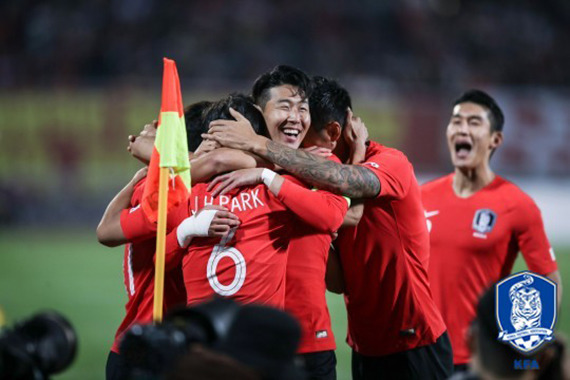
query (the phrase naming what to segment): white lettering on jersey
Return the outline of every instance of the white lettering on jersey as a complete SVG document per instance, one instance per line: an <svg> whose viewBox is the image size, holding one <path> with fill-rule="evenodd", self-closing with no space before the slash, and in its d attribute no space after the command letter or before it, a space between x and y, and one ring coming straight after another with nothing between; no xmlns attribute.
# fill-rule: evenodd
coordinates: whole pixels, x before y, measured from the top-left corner
<svg viewBox="0 0 570 380"><path fill-rule="evenodd" d="M231 208L231 212L235 212L236 208L240 210L238 211L243 211L243 210L239 203L239 199L237 198L233 198L232 201Z"/></svg>
<svg viewBox="0 0 570 380"><path fill-rule="evenodd" d="M253 208L257 208L258 207L257 205L259 202L259 206L264 206L263 202L258 198L259 190L260 189L256 189L256 190L252 192L253 202L254 205Z"/></svg>
<svg viewBox="0 0 570 380"><path fill-rule="evenodd" d="M219 201L220 202L219 205L222 206L226 207L226 205L228 205L230 201L230 198L228 196L222 195L221 194Z"/></svg>
<svg viewBox="0 0 570 380"><path fill-rule="evenodd" d="M256 208L266 206L259 197L259 189L255 189L248 191L242 192L233 197L222 195L216 199L214 199L210 196L206 195L202 196L194 196L193 203L194 207L191 211L193 215L204 206L216 204L222 206L227 207L231 212L252 210Z"/></svg>

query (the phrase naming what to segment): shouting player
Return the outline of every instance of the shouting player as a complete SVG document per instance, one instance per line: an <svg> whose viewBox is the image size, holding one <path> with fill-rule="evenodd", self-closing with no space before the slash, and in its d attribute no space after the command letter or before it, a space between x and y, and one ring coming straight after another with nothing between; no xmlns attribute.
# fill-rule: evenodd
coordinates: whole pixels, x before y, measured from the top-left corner
<svg viewBox="0 0 570 380"><path fill-rule="evenodd" d="M553 251L546 237L540 212L532 199L513 184L494 173L489 164L493 152L502 144L504 116L494 99L482 91L470 89L455 101L446 134L452 163L455 168L453 173L428 183L422 186L422 197L430 233L431 251L429 270L432 293L447 325L452 344L456 371L464 371L471 357L465 336L471 321L475 318L477 302L483 291L502 278L510 274L517 255L520 250L530 270L549 277L558 284L558 299L561 300L561 281Z"/></svg>
<svg viewBox="0 0 570 380"><path fill-rule="evenodd" d="M358 225L341 230L336 244L339 248L346 287L345 298L348 315L348 341L353 350L353 377L357 379L380 378L418 379L433 378L446 378L452 371L452 359L449 341L442 318L430 294L427 272L429 253L428 235L418 186L412 166L403 153L374 142L362 147L365 158L362 164L353 165L336 163L301 150L297 150L255 134L248 123L237 121L213 125L206 137L218 141L221 145L252 152L270 161L319 188L354 198L364 198L364 213ZM342 138L333 152L344 162L348 161L351 149Z"/></svg>

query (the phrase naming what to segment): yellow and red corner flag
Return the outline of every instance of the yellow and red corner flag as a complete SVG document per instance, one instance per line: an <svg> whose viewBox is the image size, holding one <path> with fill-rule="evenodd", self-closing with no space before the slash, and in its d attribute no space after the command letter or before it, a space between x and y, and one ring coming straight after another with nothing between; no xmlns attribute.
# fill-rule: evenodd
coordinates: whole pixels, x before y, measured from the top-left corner
<svg viewBox="0 0 570 380"><path fill-rule="evenodd" d="M153 314L153 320L157 322L162 321L164 277L167 210L188 200L190 187L190 169L183 106L177 69L174 61L164 58L164 66L161 109L155 143L148 170L142 201L142 209L149 220L157 225L155 276Z"/></svg>
<svg viewBox="0 0 570 380"><path fill-rule="evenodd" d="M154 223L158 220L159 168L170 168L174 177L168 184L168 210L188 199L190 187L190 168L183 106L178 74L175 62L164 57L164 65L162 95L162 101L156 138L150 162L142 200L142 207L148 219Z"/></svg>

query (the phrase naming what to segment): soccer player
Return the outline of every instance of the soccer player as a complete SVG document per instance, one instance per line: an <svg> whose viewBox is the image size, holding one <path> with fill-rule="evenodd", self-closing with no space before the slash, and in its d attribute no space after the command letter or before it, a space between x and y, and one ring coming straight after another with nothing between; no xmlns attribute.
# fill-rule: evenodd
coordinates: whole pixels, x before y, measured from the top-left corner
<svg viewBox="0 0 570 380"><path fill-rule="evenodd" d="M359 148L365 151L365 162L357 165L340 164L301 150L297 150L255 134L248 123L240 120L235 122L217 122L204 137L218 141L221 145L252 152L272 162L317 187L354 198L364 198L364 212L358 226L341 229L335 245L339 248L346 287L345 298L348 315L348 343L353 349L353 375L354 379L385 378L411 379L446 378L452 371L452 355L444 323L430 293L427 272L429 249L428 235L419 190L412 166L403 153L374 142ZM333 152L345 163L349 158L351 149L344 139L340 139Z"/></svg>
<svg viewBox="0 0 570 380"><path fill-rule="evenodd" d="M146 323L151 321L152 317L154 286L154 256L156 245L155 238L133 241L118 241L111 235L111 230L119 225L119 218L112 218L123 209L139 207L144 190L146 167L136 173L132 180L117 195L110 203L102 218L97 230L98 239L103 245L114 246L126 243L124 251L123 268L124 285L128 296L128 300L125 306L126 314L116 333L107 364L106 375L107 379L120 379L126 376L123 362L120 356L119 344L124 332L135 323ZM168 310L178 305L185 305L186 299L181 267L170 270L165 277L164 290L164 310ZM142 130L138 136L129 136L129 144L128 149L134 157L145 163L149 162L156 133L156 122L144 126ZM196 139L190 139L191 136L199 135L202 119L202 111L209 105L201 102L186 107L185 118L189 141L189 149L193 150L197 149ZM222 235L226 232L222 229L218 236ZM212 223L216 226L217 220Z"/></svg>
<svg viewBox="0 0 570 380"><path fill-rule="evenodd" d="M295 233L291 237L289 255L287 262L286 279L285 309L293 314L301 324L303 333L301 343L298 352L311 379L336 379L336 357L334 351L336 347L326 300L325 278L329 259L329 249L332 239L332 234L316 230L306 223L296 223ZM293 92L289 92L293 97L288 104L281 100L283 85L299 84L299 81L283 79L283 72L294 71L295 69L279 66L272 71L261 76L254 86L254 97L265 114L265 120L278 121L271 124L270 134L291 148L298 148L301 142L298 138L292 139L288 136L280 133L279 126L284 125L283 130L296 129L286 124L294 124L298 120L290 104L302 104L303 98ZM327 126L329 120L325 120L313 112L313 108L319 111L323 108L329 109L334 103L344 111L335 114L337 125L345 125L346 108L351 106L350 98L346 92L338 92L326 97L316 96L314 91L309 98L309 104L301 107L310 106L310 115L312 120L309 128L301 127L307 133L303 141L304 146L307 140L312 141L307 146L316 151L318 147L333 148L339 135ZM224 194L229 190L239 186L256 184L261 182L258 169L236 171L229 174L216 177L210 184L210 188L216 187L213 194ZM286 109L280 110L276 104L285 103ZM334 155L328 158L340 162ZM315 206L314 209L318 209L320 214L325 211ZM304 76L298 73L299 78Z"/></svg>
<svg viewBox="0 0 570 380"><path fill-rule="evenodd" d="M485 289L510 273L517 255L520 250L530 270L549 277L558 284L558 298L561 299L561 282L553 251L546 237L540 212L532 199L513 184L494 173L489 164L493 152L502 144L504 116L494 99L482 91L470 89L455 101L446 134L451 160L455 169L453 173L423 185L421 189L430 236L431 252L429 271L432 293L447 325L453 349L455 367L457 371L465 370L471 355L466 340L466 334L471 321L475 316L478 299Z"/></svg>

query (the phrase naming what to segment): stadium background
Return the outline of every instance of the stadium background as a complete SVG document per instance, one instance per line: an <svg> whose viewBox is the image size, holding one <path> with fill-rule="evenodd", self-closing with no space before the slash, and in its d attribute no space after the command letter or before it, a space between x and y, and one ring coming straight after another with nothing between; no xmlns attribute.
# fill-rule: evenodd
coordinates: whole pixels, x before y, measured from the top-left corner
<svg viewBox="0 0 570 380"><path fill-rule="evenodd" d="M77 361L57 379L102 379L106 356L126 300L121 277L122 250L97 245L94 230L107 202L131 177L139 166L126 152L127 135L137 133L143 124L158 116L163 55L177 60L185 103L216 98L230 91L247 91L257 75L279 63L293 64L311 73L336 77L352 92L355 112L363 117L373 139L402 149L411 159L421 182L450 171L444 136L451 101L464 89L477 86L494 94L506 113L505 144L493 158L493 167L532 195L541 207L548 232L556 252L564 281L570 278L570 233L568 224L570 177L570 56L570 3L563 0L523 1L461 0L349 1L225 1L91 0L81 2L28 0L0 2L0 306L5 312L7 325L49 307L68 316L79 332L80 346ZM344 340L346 317L341 297L329 295L337 339L340 379L349 378L349 352ZM570 336L569 293L567 289L557 328Z"/></svg>

